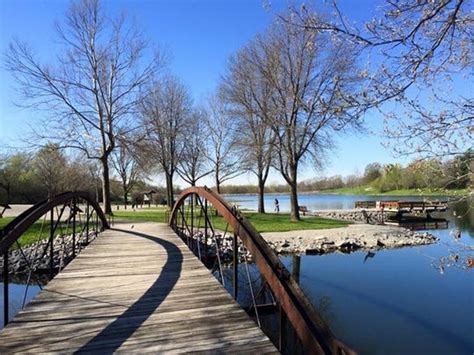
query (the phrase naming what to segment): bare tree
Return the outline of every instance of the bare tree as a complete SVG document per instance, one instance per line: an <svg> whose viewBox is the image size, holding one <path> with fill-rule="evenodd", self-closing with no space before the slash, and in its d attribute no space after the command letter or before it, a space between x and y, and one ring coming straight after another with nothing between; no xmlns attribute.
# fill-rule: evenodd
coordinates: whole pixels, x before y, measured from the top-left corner
<svg viewBox="0 0 474 355"><path fill-rule="evenodd" d="M55 61L49 64L43 64L38 60L29 46L19 41L12 42L6 56L6 65L17 81L25 106L36 109L43 109L52 114L42 122L34 122L34 133L36 140L53 142L62 148L73 148L81 150L88 158L100 161L102 170L103 202L106 213L111 213L109 171L109 158L116 145L117 136L135 128L132 114L135 110L141 87L153 77L163 64L161 55L151 55L149 62L144 62L148 47L139 30L128 24L124 16L110 18L98 0L81 0L72 3L65 17L64 24L57 25L57 33L63 48Z"/></svg>
<svg viewBox="0 0 474 355"><path fill-rule="evenodd" d="M102 184L100 162L97 160L90 160L88 164L86 164L86 167L89 178L94 190L95 197L97 201L100 201L100 189Z"/></svg>
<svg viewBox="0 0 474 355"><path fill-rule="evenodd" d="M347 20L333 0L332 4L333 16L328 19L322 18L306 7L291 12L293 16L289 19L295 26L318 33L325 32L344 40L349 40L357 46L362 56L380 58L376 62L368 65L365 74L368 78L366 90L366 103L379 107L388 100L393 99L397 100L397 112L382 108L387 117L386 134L394 140L392 146L398 154L412 154L429 159L434 158L443 158L461 154L472 146L474 114L474 99L470 87L473 80L473 56L474 20L471 0L415 1L406 0L396 1L386 1L377 15L361 29L351 25L352 21ZM404 107L404 116L401 120L400 113Z"/></svg>
<svg viewBox="0 0 474 355"><path fill-rule="evenodd" d="M250 56L252 51L250 48L244 48L230 58L227 71L223 78L220 89L223 99L229 104L232 115L239 120L237 130L238 138L237 143L243 155L243 168L255 174L257 178L258 192L258 213L265 213L264 197L266 181L271 167L275 140L276 136L269 122L272 115L271 88L268 82L259 76L258 68L252 65Z"/></svg>
<svg viewBox="0 0 474 355"><path fill-rule="evenodd" d="M209 100L210 112L207 118L206 123L209 135L208 140L208 158L212 166L214 175L217 193L221 193L220 187L222 183L237 176L242 169L241 164L241 160L237 153L237 137L236 133L237 129L236 122L231 116L221 99L217 97L213 97Z"/></svg>
<svg viewBox="0 0 474 355"><path fill-rule="evenodd" d="M205 124L207 112L202 109L193 109L187 121L184 136L185 134L185 143L182 151L181 158L178 163L177 172L181 178L192 186L196 186L197 181L213 172L212 171L207 163L207 149L206 144L207 136L207 132Z"/></svg>
<svg viewBox="0 0 474 355"><path fill-rule="evenodd" d="M114 168L120 179L123 192L124 208L127 209L128 198L129 194L143 173L135 153L129 150L133 149L122 140L111 155L111 161Z"/></svg>
<svg viewBox="0 0 474 355"><path fill-rule="evenodd" d="M297 193L298 169L307 159L320 164L324 152L333 147L332 140L336 132L359 126L362 107L353 93L361 82L357 72L355 56L351 46L347 42L335 41L326 34L319 34L293 25L291 21L276 22L265 34L258 36L247 48L248 52L247 59L258 71L258 75L271 89L272 115L266 119L276 134L276 166L289 186L291 195L291 220L300 220Z"/></svg>
<svg viewBox="0 0 474 355"><path fill-rule="evenodd" d="M153 86L142 100L141 111L143 123L146 128L145 150L148 150L148 154L158 163L160 169L164 174L166 179L167 193L167 203L169 207L173 206L174 197L173 178L182 155L187 120L192 103L190 95L185 86L175 77L171 76L167 76L161 81Z"/></svg>
<svg viewBox="0 0 474 355"><path fill-rule="evenodd" d="M46 189L49 197L50 198L65 190L67 183L67 174L69 167L69 162L56 144L47 144L37 152L33 162L34 167L34 171Z"/></svg>

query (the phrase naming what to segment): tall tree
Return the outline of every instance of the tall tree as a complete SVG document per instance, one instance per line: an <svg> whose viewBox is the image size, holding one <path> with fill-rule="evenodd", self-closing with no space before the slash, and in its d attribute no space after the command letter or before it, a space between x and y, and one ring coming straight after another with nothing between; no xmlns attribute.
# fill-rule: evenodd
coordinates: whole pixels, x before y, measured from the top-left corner
<svg viewBox="0 0 474 355"><path fill-rule="evenodd" d="M22 104L37 109L42 108L52 115L42 122L35 122L34 126L42 128L34 130L35 137L43 141L50 141L62 148L73 148L81 150L88 158L100 161L102 170L103 200L105 212L111 214L109 158L116 145L117 136L135 128L134 120L132 114L135 110L140 89L156 74L163 64L162 57L158 54L147 56L148 46L139 30L127 22L125 17L111 18L98 0L82 0L72 3L64 18L63 23L57 26L57 32L62 48L55 61L45 65L37 59L29 45L20 41L12 41L6 56L6 65L17 81L23 100Z"/></svg>
<svg viewBox="0 0 474 355"><path fill-rule="evenodd" d="M207 136L207 132L205 124L207 114L205 110L194 108L190 114L186 124L185 141L180 159L176 170L181 178L192 186L196 186L197 181L213 172L212 171L207 163L207 149L206 144Z"/></svg>
<svg viewBox="0 0 474 355"><path fill-rule="evenodd" d="M45 198L44 190L36 174L34 174L33 160L30 154L20 152L12 154L5 154L0 156L0 194L2 203L33 203Z"/></svg>
<svg viewBox="0 0 474 355"><path fill-rule="evenodd" d="M69 166L67 159L56 144L47 144L38 151L34 159L34 169L35 173L45 187L48 193L48 197L52 197L66 189L67 183L66 179Z"/></svg>
<svg viewBox="0 0 474 355"><path fill-rule="evenodd" d="M244 160L243 168L255 174L257 178L258 194L258 213L265 213L264 197L266 181L268 177L273 158L274 145L276 136L269 122L272 115L271 88L265 78L259 77L258 68L252 64L251 56L252 48L246 47L230 58L227 71L223 78L220 88L220 92L224 100L228 103L232 115L238 119L237 133L239 137L237 144L244 155Z"/></svg>
<svg viewBox="0 0 474 355"><path fill-rule="evenodd" d="M208 140L208 158L213 169L217 193L222 193L220 188L222 183L237 176L242 169L241 164L242 161L237 153L237 122L233 118L221 99L217 97L212 97L209 101L210 111L207 117L206 123L209 135Z"/></svg>
<svg viewBox="0 0 474 355"><path fill-rule="evenodd" d="M308 159L320 164L324 152L332 147L333 136L338 132L360 125L360 114L362 110L357 98L352 94L360 84L354 52L348 43L341 41L333 41L328 34L320 34L294 26L291 21L278 21L265 34L259 35L248 47L248 61L257 68L259 77L271 88L272 115L267 119L276 136L276 153L277 167L290 188L291 204L291 220L299 220L297 188L299 167Z"/></svg>
<svg viewBox="0 0 474 355"><path fill-rule="evenodd" d="M142 100L141 109L141 113L146 132L146 138L144 141L144 149L148 151L149 156L157 162L161 172L165 174L167 191L167 203L169 208L173 206L174 197L173 178L178 166L183 150L187 119L192 105L192 101L189 93L186 87L174 76L167 76L158 83L153 86Z"/></svg>
<svg viewBox="0 0 474 355"><path fill-rule="evenodd" d="M127 209L128 199L129 194L143 173L135 154L131 151L132 147L121 140L117 147L111 155L111 161L115 171L119 176L121 183L123 192L124 208Z"/></svg>

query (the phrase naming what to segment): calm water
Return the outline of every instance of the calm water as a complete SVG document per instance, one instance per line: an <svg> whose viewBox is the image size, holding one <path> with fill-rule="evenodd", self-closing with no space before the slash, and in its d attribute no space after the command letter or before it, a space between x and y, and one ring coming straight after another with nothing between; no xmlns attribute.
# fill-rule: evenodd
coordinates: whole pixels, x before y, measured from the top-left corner
<svg viewBox="0 0 474 355"><path fill-rule="evenodd" d="M474 354L474 269L460 269L460 265L440 268L440 260L452 253L467 256L465 245L474 247L474 207L470 201L471 210L467 202L451 205L450 211L438 215L450 220L450 228L446 230L429 230L441 240L433 245L376 252L374 256L366 259L367 252L357 252L350 254L335 253L321 256L300 256L300 284L312 302L328 322L337 336L362 354ZM422 200L424 197L318 195L313 194L299 196L299 205L305 205L311 210L354 208L354 202L358 200ZM240 208L257 209L257 199L255 195L227 195L227 199L237 204ZM270 194L265 200L267 210L273 210L275 196L279 200L281 211L290 211L289 195ZM294 257L289 256L281 258L289 270L293 269ZM461 241L456 241L451 234L456 228L461 231Z"/></svg>
<svg viewBox="0 0 474 355"><path fill-rule="evenodd" d="M355 201L364 200L372 201L379 200L422 200L427 198L419 196L378 196L356 195L313 194L303 194L298 197L298 205L305 206L310 210L350 209L354 208ZM257 200L257 195L223 195L226 200L234 204L238 205L240 209L246 209L257 210L258 203ZM266 194L264 200L266 211L270 212L274 210L274 201L276 197L279 201L280 211L285 212L290 212L290 196L287 194ZM446 200L446 198L440 197L429 197L430 200L439 199Z"/></svg>
<svg viewBox="0 0 474 355"><path fill-rule="evenodd" d="M22 308L23 302L25 298L25 304L28 304L37 294L40 290L39 286L31 285L28 288L25 284L17 283L9 283L9 319L12 319L16 313L18 313ZM3 283L0 283L0 329L3 328L4 322L4 312L3 308L4 302L4 292Z"/></svg>
<svg viewBox="0 0 474 355"><path fill-rule="evenodd" d="M366 253L341 254L337 253L319 256L302 256L300 260L300 284L312 302L329 323L335 334L362 354L474 354L474 269L465 270L455 266L439 268L440 259L452 253L462 254L463 245L474 246L474 208L468 209L468 203L456 204L444 216L450 220L450 229L429 231L440 238L440 242L434 245L376 252L374 256L365 260ZM355 200L379 199L380 197L323 195L301 195L300 205L306 205L310 209L352 208ZM225 197L236 202L243 208L255 209L257 202L255 195L235 196ZM12 308L20 309L25 286L16 285L11 288ZM273 208L273 198L278 197L282 211L289 209L289 199L286 195L268 195L267 206ZM461 229L461 238L459 243L449 233L454 229ZM290 257L283 257L283 261L291 271L294 259ZM33 297L38 288L30 289L29 298ZM383 196L384 199L403 199L399 197ZM0 302L3 302L3 291L0 286ZM421 197L404 197L404 199L413 199Z"/></svg>

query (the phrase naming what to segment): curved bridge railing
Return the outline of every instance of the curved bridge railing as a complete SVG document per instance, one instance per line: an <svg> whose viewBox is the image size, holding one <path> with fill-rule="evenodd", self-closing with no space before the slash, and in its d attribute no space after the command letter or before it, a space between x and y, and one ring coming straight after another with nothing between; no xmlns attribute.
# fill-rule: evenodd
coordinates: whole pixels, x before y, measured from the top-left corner
<svg viewBox="0 0 474 355"><path fill-rule="evenodd" d="M49 280L69 262L85 246L102 230L109 227L107 220L98 203L86 192L66 192L49 199L37 203L17 216L0 231L0 255L3 255L1 274L3 274L4 304L4 326L9 322L9 283L11 275L21 276L20 282L26 284L22 306L25 306L29 286L34 283L41 288L45 280Z"/></svg>
<svg viewBox="0 0 474 355"><path fill-rule="evenodd" d="M175 204L170 217L170 225L189 247L212 271L238 302L242 305L277 346L282 353L289 352L293 353L299 348L304 353L335 354L353 354L354 352L334 336L325 321L313 307L295 280L263 238L236 208L229 205L223 198L206 187L192 187L183 191ZM250 271L253 265L248 260L253 260L258 270ZM247 292L240 292L247 279ZM246 308L245 303L249 304Z"/></svg>

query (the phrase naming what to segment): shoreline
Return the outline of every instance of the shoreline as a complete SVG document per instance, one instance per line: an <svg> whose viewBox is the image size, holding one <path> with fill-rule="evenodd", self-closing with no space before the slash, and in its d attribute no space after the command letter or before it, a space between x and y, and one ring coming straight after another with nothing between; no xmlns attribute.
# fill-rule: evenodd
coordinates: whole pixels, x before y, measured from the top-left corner
<svg viewBox="0 0 474 355"><path fill-rule="evenodd" d="M369 191L342 191L326 190L304 191L298 192L298 195L319 195L342 196L366 196L379 197L383 196L388 197L426 197L437 198L435 197L457 198L471 195L470 191L468 189L464 190L444 191L429 191L407 190L393 190L385 192ZM241 193L222 193L223 196L258 196L258 192L243 192ZM265 195L288 195L291 193L289 192L265 192Z"/></svg>
<svg viewBox="0 0 474 355"><path fill-rule="evenodd" d="M345 227L330 229L308 230L301 230L286 232L270 232L260 234L277 254L324 254L338 251L347 253L358 250L373 251L384 249L394 249L404 247L426 245L436 243L439 239L426 232L422 233L414 232L402 227L383 225L375 225L356 223Z"/></svg>

